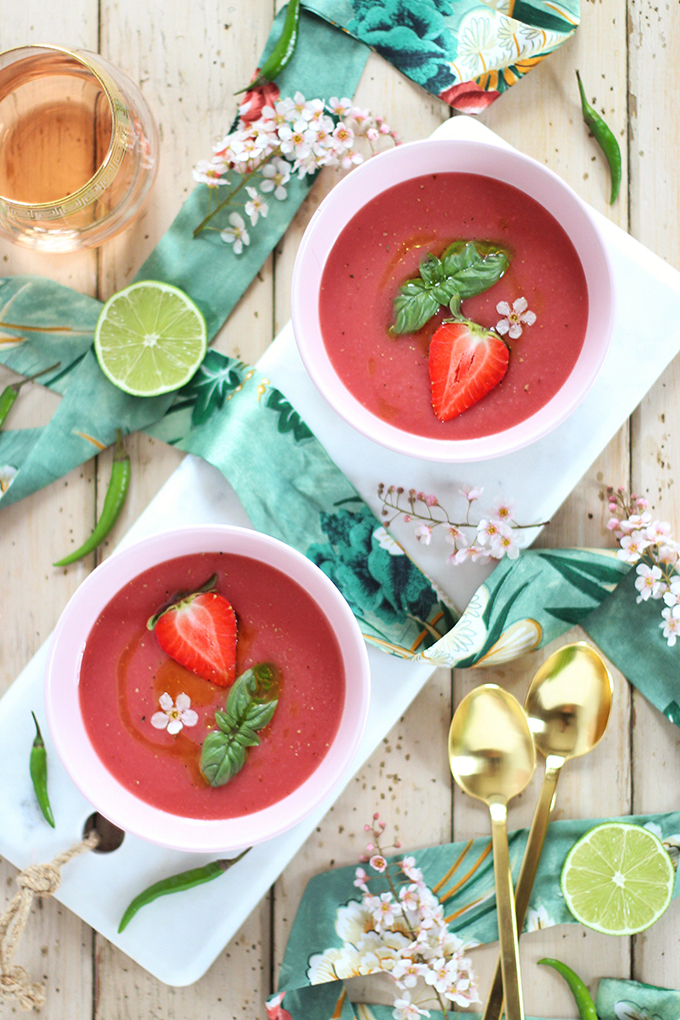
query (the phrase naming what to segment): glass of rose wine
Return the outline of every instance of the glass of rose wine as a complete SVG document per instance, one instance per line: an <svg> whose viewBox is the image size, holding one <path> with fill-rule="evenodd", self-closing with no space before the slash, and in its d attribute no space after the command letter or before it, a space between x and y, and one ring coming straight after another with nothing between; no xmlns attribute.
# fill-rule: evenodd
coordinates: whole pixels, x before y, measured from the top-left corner
<svg viewBox="0 0 680 1020"><path fill-rule="evenodd" d="M57 46L33 45L0 52L0 234L25 247L52 252L67 252L100 245L123 229L140 212L157 174L159 145L156 125L141 92L126 76L99 55L82 50L72 51Z"/></svg>

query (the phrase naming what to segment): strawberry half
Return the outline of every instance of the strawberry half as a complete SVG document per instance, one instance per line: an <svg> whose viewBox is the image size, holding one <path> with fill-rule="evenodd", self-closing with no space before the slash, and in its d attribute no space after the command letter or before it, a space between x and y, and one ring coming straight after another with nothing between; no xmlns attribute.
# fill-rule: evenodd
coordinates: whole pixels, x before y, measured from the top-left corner
<svg viewBox="0 0 680 1020"><path fill-rule="evenodd" d="M429 371L431 384L433 409L439 421L447 421L459 415L483 397L502 380L508 368L509 350L497 334L469 321L444 322L432 336L429 349Z"/></svg>
<svg viewBox="0 0 680 1020"><path fill-rule="evenodd" d="M234 681L236 672L236 650L237 628L235 612L227 599L212 590L188 594L150 620L148 626L153 630L162 649L173 659L199 676L220 686L226 687Z"/></svg>

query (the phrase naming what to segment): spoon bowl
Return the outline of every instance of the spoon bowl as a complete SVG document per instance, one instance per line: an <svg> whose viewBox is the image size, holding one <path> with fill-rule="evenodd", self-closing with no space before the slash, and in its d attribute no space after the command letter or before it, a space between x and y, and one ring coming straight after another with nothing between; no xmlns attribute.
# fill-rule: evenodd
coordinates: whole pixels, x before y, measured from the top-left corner
<svg viewBox="0 0 680 1020"><path fill-rule="evenodd" d="M476 688L463 699L454 715L449 734L449 761L454 778L464 791L488 804L493 801L506 802L526 788L535 767L535 753L534 742L521 706L512 696L497 686L488 684Z"/></svg>
<svg viewBox="0 0 680 1020"><path fill-rule="evenodd" d="M601 739L606 729L611 709L613 687L610 675L602 659L597 652L583 641L564 647L553 653L539 669L533 679L525 700L525 710L537 749L547 758L552 755L568 759L582 756L592 750Z"/></svg>
<svg viewBox="0 0 680 1020"><path fill-rule="evenodd" d="M523 1020L523 1010L515 903L509 859L506 825L508 800L518 794L526 787L534 771L536 758L534 742L522 707L510 694L495 685L488 684L474 689L461 702L453 717L449 734L449 760L453 777L464 791L488 804L491 817L493 852L502 975L502 982L505 992L507 1020Z"/></svg>

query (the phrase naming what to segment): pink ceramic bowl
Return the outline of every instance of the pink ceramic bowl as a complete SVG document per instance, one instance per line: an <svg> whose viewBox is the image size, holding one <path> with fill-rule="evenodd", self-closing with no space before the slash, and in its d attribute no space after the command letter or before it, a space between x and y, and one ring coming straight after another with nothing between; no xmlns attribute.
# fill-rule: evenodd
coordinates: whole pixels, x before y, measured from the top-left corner
<svg viewBox="0 0 680 1020"><path fill-rule="evenodd" d="M55 628L46 671L45 694L48 726L59 757L75 785L95 809L120 828L157 844L184 851L211 852L233 851L276 837L311 813L346 776L363 732L369 706L370 676L365 645L354 616L336 587L309 559L278 540L247 529L227 526L189 527L157 534L124 549L97 567L74 594ZM149 805L120 784L103 763L89 739L80 708L79 679L82 656L92 626L113 596L134 577L160 563L187 554L222 551L263 561L297 581L323 611L338 641L346 675L345 699L338 731L329 749L312 775L288 796L261 811L230 819L205 820L175 815Z"/></svg>
<svg viewBox="0 0 680 1020"><path fill-rule="evenodd" d="M292 279L292 323L299 352L310 377L332 408L360 433L392 450L426 460L449 462L467 462L497 457L528 445L551 431L571 414L587 394L603 364L610 342L614 317L614 299L612 273L605 247L585 205L559 177L536 161L513 150L486 143L451 139L430 139L399 146L367 161L349 174L325 198L308 225L299 248ZM462 440L440 439L416 435L390 424L373 414L353 395L337 374L323 343L319 312L319 290L327 257L344 226L365 204L390 187L415 177L443 172L461 172L487 176L514 186L541 204L559 222L571 240L582 263L588 290L589 309L586 335L578 361L561 389L538 411L520 423L493 434Z"/></svg>

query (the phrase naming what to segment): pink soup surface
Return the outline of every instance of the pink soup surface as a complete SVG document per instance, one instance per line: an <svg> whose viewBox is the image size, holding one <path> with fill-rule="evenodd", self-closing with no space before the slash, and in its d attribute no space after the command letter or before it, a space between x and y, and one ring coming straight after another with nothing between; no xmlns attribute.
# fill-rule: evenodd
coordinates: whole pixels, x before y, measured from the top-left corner
<svg viewBox="0 0 680 1020"><path fill-rule="evenodd" d="M329 254L322 277L319 304L321 331L330 360L347 389L375 416L411 434L450 440L470 439L503 431L522 422L543 407L562 387L575 365L583 344L588 316L588 297L584 272L574 246L556 219L534 200L511 185L472 173L438 173L411 179L388 189L365 205L346 225ZM430 253L438 257L455 240L489 241L501 244L511 252L510 267L491 289L463 302L463 315L491 329L502 317L496 310L497 303L525 297L537 320L515 340L504 337L510 349L510 364L504 379L479 402L454 419L441 423L433 413L428 367L428 349L431 336L449 311L445 308L418 333L392 338L387 332L393 321L393 300L404 281L419 276L419 265Z"/></svg>
<svg viewBox="0 0 680 1020"><path fill-rule="evenodd" d="M301 586L279 570L247 557L223 553L207 553L175 557L141 574L122 588L104 609L89 634L81 664L79 690L81 711L89 737L100 759L120 783L144 801L170 813L192 818L229 819L261 810L290 794L312 774L326 754L338 728L344 704L345 674L339 645L327 618ZM201 746L209 730L215 728L214 711L223 708L229 691L197 676L166 656L146 626L147 620L179 592L197 589L216 572L217 590L231 602L238 619L237 674L260 662L273 662L282 673L279 701L271 723L260 732L261 744L249 750L244 768L225 786L212 789L199 770ZM200 719L174 736L151 726L151 715L160 710L159 697L166 691L174 698L186 692Z"/></svg>

